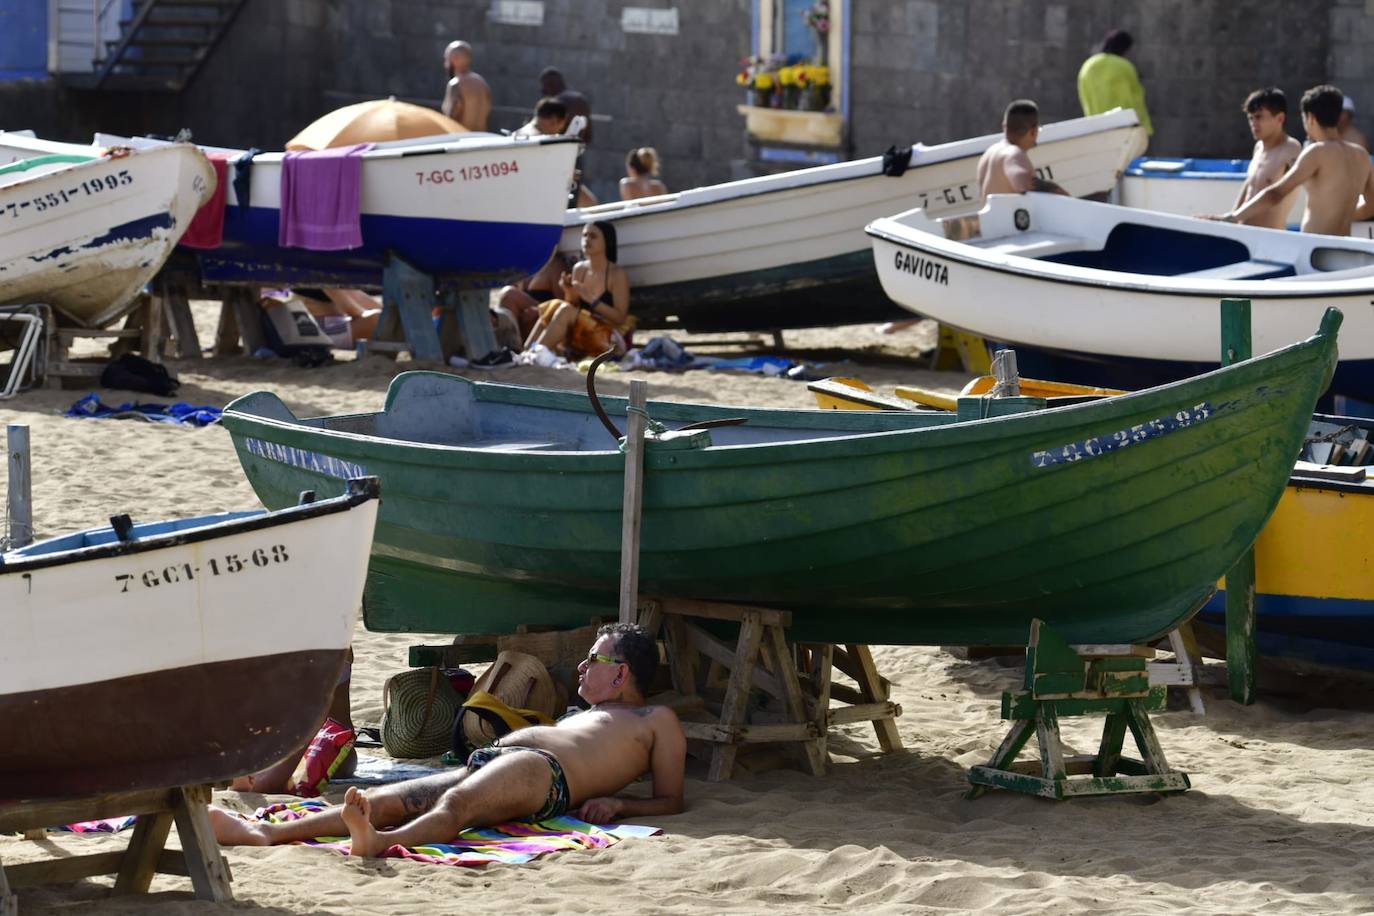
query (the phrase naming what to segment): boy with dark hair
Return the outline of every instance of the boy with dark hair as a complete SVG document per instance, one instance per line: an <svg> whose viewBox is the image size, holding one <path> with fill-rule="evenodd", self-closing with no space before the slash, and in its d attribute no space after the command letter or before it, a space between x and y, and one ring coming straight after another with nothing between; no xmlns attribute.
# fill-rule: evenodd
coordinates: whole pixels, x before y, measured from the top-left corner
<svg viewBox="0 0 1374 916"><path fill-rule="evenodd" d="M1368 152L1359 146L1341 139L1338 126L1344 96L1335 86L1321 85L1308 90L1300 100L1304 126L1309 139L1290 169L1278 180L1232 211L1212 218L1232 222L1246 222L1255 215L1280 206L1284 199L1301 187L1307 192L1307 203L1302 222L1302 232L1348 236L1353 221L1367 219L1374 214L1374 172Z"/></svg>
<svg viewBox="0 0 1374 916"><path fill-rule="evenodd" d="M1246 97L1243 108L1255 144L1250 165L1234 206L1239 209L1252 198L1279 180L1292 166L1301 152L1302 144L1286 133L1286 96L1277 86L1255 90ZM1280 229L1285 228L1297 191L1296 187L1286 196L1269 206L1250 211L1244 220L1245 224Z"/></svg>
<svg viewBox="0 0 1374 916"><path fill-rule="evenodd" d="M217 839L227 845L271 845L349 832L354 856L378 856L393 844L410 847L452 841L462 829L522 819L539 821L569 812L592 823L612 823L626 817L673 815L682 811L686 739L676 715L669 707L646 706L644 696L658 663L656 642L643 628L631 623L603 626L587 658L579 664L579 695L592 706L551 726L533 726L510 732L491 747L475 750L464 767L363 792L350 786L344 804L285 823L247 822L212 806L209 810ZM647 771L652 775L652 798L627 798L614 795Z"/></svg>
<svg viewBox="0 0 1374 916"><path fill-rule="evenodd" d="M996 193L1021 193L1027 191L1044 191L1067 194L1065 190L1053 182L1038 177L1027 151L1035 145L1039 131L1039 112L1036 103L1027 99L1016 99L1006 107L1002 124L1004 137L988 148L980 159L977 171L981 196Z"/></svg>

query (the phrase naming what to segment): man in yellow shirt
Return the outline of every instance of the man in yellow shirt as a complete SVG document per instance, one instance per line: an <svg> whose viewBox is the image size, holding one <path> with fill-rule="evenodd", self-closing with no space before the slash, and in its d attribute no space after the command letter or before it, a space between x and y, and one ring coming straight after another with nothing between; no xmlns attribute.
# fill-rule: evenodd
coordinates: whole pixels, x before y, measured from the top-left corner
<svg viewBox="0 0 1374 916"><path fill-rule="evenodd" d="M1084 115L1100 114L1119 107L1134 109L1147 134L1153 134L1152 124L1145 104L1144 92L1135 67L1125 56L1133 44L1131 36L1123 30L1112 30L1105 38L1100 52L1089 57L1081 66L1078 76L1078 91Z"/></svg>

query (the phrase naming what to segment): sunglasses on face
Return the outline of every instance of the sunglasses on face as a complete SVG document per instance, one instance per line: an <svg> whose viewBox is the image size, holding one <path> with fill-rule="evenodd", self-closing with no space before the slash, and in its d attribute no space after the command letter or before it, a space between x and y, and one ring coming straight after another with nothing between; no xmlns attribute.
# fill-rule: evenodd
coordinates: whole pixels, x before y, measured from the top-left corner
<svg viewBox="0 0 1374 916"><path fill-rule="evenodd" d="M589 652L585 662L589 665L597 663L612 664L622 664L625 660L594 652Z"/></svg>

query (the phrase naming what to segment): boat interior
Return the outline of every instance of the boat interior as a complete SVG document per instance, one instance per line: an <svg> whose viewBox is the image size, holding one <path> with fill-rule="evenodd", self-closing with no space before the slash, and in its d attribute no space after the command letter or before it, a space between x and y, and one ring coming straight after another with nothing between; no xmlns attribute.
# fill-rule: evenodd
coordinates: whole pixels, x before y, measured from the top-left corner
<svg viewBox="0 0 1374 916"><path fill-rule="evenodd" d="M990 252L1079 267L1132 274L1203 280L1246 281L1290 279L1314 274L1363 273L1374 267L1374 247L1353 238L1350 246L1310 244L1308 238L1295 234L1281 244L1261 237L1261 245L1249 244L1242 238L1231 237L1235 228L1227 224L1197 227L1197 221L1167 215L1159 221L1086 221L1081 234L1046 231L1029 225L1031 208L1020 208L1009 214L1005 207L941 221L944 236ZM1071 224L1069 220L1055 220L1053 227Z"/></svg>
<svg viewBox="0 0 1374 916"><path fill-rule="evenodd" d="M297 419L274 395L261 391L230 405L229 411L301 426L391 440L490 451L597 452L618 450L618 444L597 416L585 394L482 383L440 373L410 372L393 379L383 412L303 419ZM932 411L927 414L856 415L824 410L769 410L650 401L648 415L669 430L652 438L662 445L679 448L760 445L934 427L956 422L953 414ZM624 432L627 399L605 396L600 399L613 425ZM708 428L682 429L702 423ZM720 424L730 419L743 422Z"/></svg>
<svg viewBox="0 0 1374 916"><path fill-rule="evenodd" d="M4 554L10 558L29 557L59 553L80 549L108 545L120 539L113 525L90 529L51 539L40 541ZM224 523L262 515L264 510L248 510L182 519L156 521L132 525L124 540L134 540L201 529Z"/></svg>

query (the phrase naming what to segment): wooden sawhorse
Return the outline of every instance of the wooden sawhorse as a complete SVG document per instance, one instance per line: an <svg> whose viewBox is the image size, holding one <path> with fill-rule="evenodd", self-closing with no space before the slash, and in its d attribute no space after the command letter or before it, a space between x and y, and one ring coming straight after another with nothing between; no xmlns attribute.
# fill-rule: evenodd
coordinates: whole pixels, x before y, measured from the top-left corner
<svg viewBox="0 0 1374 916"><path fill-rule="evenodd" d="M718 715L717 722L682 722L685 736L712 744L708 780L721 781L731 778L740 746L752 743L794 743L799 749L806 769L814 775L823 775L828 758L827 737L832 725L871 721L884 753L903 747L894 719L901 714L901 707L889 700L889 683L879 676L867 645L849 644L842 648L827 644L788 645L785 630L792 623L789 611L684 599L648 598L639 602L639 622L655 637L662 630L674 691ZM773 721L750 721L750 697L755 689L782 711L769 717ZM733 647L701 626L703 619L738 625L738 636ZM856 680L857 689L831 683L834 667ZM721 698L713 672L729 671ZM832 698L851 705L832 708ZM698 663L706 660L708 671Z"/></svg>
<svg viewBox="0 0 1374 916"><path fill-rule="evenodd" d="M30 832L47 826L135 814L139 816L126 851L97 853L4 866L0 863L0 916L18 916L18 902L12 890L49 883L67 883L96 875L117 874L114 894L146 894L155 873L175 874L190 877L196 898L218 902L232 900L231 872L219 849L205 808L211 799L211 785L195 785L132 791L87 797L0 805L0 832ZM174 820L182 847L181 853L163 848Z"/></svg>

